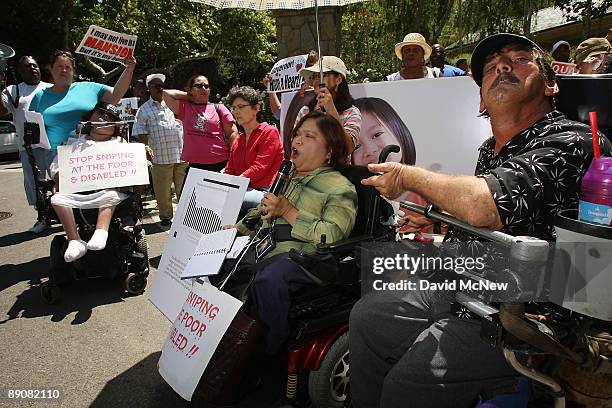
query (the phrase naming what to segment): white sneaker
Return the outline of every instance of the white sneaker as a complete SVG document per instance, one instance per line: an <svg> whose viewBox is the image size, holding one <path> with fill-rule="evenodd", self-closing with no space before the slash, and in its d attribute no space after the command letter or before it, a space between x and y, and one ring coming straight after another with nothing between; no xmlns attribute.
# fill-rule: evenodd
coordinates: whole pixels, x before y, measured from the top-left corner
<svg viewBox="0 0 612 408"><path fill-rule="evenodd" d="M28 232L36 234L38 234L49 228L46 223L45 223L41 221L37 221L28 231Z"/></svg>

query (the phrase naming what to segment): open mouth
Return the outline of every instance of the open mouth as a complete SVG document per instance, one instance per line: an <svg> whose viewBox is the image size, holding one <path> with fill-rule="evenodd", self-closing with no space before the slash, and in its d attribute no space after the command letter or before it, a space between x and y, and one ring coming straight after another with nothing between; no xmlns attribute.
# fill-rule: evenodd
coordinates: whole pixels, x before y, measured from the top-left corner
<svg viewBox="0 0 612 408"><path fill-rule="evenodd" d="M291 154L290 156L292 159L298 156L299 156L299 152L296 148L292 148L291 150Z"/></svg>

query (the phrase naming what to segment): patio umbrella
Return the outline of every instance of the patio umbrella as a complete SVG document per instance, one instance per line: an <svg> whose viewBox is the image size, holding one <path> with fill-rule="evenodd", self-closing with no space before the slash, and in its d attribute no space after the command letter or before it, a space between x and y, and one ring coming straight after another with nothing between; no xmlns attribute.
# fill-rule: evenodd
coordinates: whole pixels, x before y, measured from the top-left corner
<svg viewBox="0 0 612 408"><path fill-rule="evenodd" d="M320 46L319 21L318 13L319 1L322 6L340 6L365 1L363 0L189 0L192 2L203 3L218 8L245 8L257 10L298 9L315 8L316 33L317 37L317 49L319 57L319 68L322 76L322 58Z"/></svg>

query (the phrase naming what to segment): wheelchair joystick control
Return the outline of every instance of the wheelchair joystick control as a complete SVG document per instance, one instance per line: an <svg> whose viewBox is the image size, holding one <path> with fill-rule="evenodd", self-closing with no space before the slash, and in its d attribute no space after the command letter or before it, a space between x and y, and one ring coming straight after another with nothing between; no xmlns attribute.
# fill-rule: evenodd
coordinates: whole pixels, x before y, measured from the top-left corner
<svg viewBox="0 0 612 408"><path fill-rule="evenodd" d="M326 235L322 233L321 237L320 242L316 247L316 254L321 256L326 255L330 253L329 245L327 244L326 243Z"/></svg>

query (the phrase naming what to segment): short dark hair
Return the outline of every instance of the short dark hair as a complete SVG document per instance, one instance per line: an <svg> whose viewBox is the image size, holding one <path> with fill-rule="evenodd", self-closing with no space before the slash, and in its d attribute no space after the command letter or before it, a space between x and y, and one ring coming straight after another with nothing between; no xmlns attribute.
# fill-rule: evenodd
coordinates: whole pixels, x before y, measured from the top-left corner
<svg viewBox="0 0 612 408"><path fill-rule="evenodd" d="M310 50L307 54L307 58L306 62L305 67L309 67L314 65L319 60L319 56L317 52L313 50Z"/></svg>
<svg viewBox="0 0 612 408"><path fill-rule="evenodd" d="M467 59L463 58L457 60L455 66L457 66L457 67L461 64L467 64Z"/></svg>
<svg viewBox="0 0 612 408"><path fill-rule="evenodd" d="M249 86L233 86L230 90L228 95L226 99L226 104L231 105L236 98L240 98L245 100L249 105L259 107L256 117L257 122L263 122L263 101L261 96L259 92L253 88Z"/></svg>
<svg viewBox="0 0 612 408"><path fill-rule="evenodd" d="M321 111L312 111L303 117L296 125L292 133L292 139L296 136L297 132L306 121L310 119L314 119L318 129L325 139L330 152L329 166L336 168L347 165L346 160L349 153L346 141L345 131L343 127L337 119Z"/></svg>
<svg viewBox="0 0 612 408"><path fill-rule="evenodd" d="M74 71L76 68L76 64L75 59L72 53L68 51L60 50L56 50L50 55L49 62L51 66L53 66L57 60L58 58L63 57L68 58L71 62Z"/></svg>

